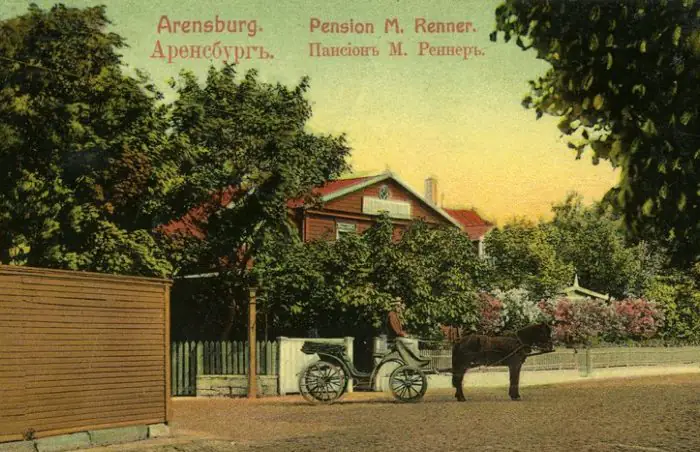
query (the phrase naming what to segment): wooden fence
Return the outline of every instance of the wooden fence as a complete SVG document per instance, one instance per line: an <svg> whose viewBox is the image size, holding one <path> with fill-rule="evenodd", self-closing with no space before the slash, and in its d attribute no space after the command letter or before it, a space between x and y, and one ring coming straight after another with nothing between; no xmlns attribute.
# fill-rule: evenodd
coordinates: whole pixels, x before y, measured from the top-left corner
<svg viewBox="0 0 700 452"><path fill-rule="evenodd" d="M191 341L187 342L172 342L171 347L171 360L172 396L179 396L196 395L196 375L218 375L247 374L249 359L249 350L247 342L239 341L212 341L198 342ZM258 341L256 345L257 367L257 375L278 375L278 343L271 341Z"/></svg>
<svg viewBox="0 0 700 452"><path fill-rule="evenodd" d="M89 273L0 265L0 442L42 437L110 427L161 423L167 421L169 409L169 309L170 281L151 278L140 278Z"/></svg>

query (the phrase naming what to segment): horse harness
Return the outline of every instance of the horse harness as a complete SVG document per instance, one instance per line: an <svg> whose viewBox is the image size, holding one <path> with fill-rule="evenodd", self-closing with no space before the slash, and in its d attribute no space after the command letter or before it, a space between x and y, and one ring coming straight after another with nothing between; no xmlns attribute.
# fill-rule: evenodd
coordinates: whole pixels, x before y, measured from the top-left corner
<svg viewBox="0 0 700 452"><path fill-rule="evenodd" d="M504 357L495 362L482 365L477 367L482 367L495 366L505 361L509 358L517 353L521 350L530 346L526 344L516 335L515 337L518 341L518 345L513 351L509 353ZM492 350L492 347L490 347L492 338L488 336L480 336L486 339L486 342L482 348L482 353L484 353Z"/></svg>

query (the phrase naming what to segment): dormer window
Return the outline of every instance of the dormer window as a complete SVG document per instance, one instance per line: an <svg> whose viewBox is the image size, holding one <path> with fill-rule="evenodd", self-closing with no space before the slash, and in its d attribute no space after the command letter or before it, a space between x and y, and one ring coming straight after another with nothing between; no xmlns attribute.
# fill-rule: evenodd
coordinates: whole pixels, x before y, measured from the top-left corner
<svg viewBox="0 0 700 452"><path fill-rule="evenodd" d="M385 200L389 199L390 193L388 185L385 184L380 187L378 195L379 199Z"/></svg>

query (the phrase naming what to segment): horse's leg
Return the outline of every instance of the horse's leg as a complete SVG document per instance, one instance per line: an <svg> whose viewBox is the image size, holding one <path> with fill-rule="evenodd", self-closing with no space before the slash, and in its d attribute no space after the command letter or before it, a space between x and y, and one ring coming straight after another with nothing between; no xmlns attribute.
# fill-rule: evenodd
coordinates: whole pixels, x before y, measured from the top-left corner
<svg viewBox="0 0 700 452"><path fill-rule="evenodd" d="M509 374L510 380L509 395L512 400L520 400L519 387L519 381L522 365L524 360L521 357L517 356L512 358L509 363Z"/></svg>
<svg viewBox="0 0 700 452"><path fill-rule="evenodd" d="M456 390L455 397L458 401L462 402L466 401L463 391L463 381L464 375L467 369L463 365L452 369L452 383Z"/></svg>
<svg viewBox="0 0 700 452"><path fill-rule="evenodd" d="M466 401L463 392L463 378L467 368L466 361L467 363L467 358L462 351L463 343L459 342L452 347L452 386L456 389L455 398L459 401Z"/></svg>

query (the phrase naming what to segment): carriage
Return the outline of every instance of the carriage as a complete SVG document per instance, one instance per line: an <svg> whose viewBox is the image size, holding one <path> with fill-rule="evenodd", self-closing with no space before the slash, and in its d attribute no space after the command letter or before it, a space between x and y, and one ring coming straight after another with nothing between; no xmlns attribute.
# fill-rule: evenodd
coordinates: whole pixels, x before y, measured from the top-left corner
<svg viewBox="0 0 700 452"><path fill-rule="evenodd" d="M376 363L370 372L363 372L355 368L344 345L305 341L300 351L310 355L317 354L319 359L306 367L299 375L299 387L301 395L311 403L330 404L340 399L347 392L351 379L355 382L353 389L359 391L374 391L381 370L389 364L398 365L389 375L389 387L394 397L400 402L416 402L421 400L427 391L427 375L448 371L452 373L453 385L456 389L455 397L461 401L465 400L462 388L463 377L467 369L483 366L508 366L510 374L509 396L515 400L520 399L518 387L521 367L527 357L554 352L550 326L544 323L525 327L513 333L501 336L467 335L452 346L452 367L447 369L435 369L430 366L431 359L420 357L401 340L393 341L386 353L374 353Z"/></svg>
<svg viewBox="0 0 700 452"><path fill-rule="evenodd" d="M394 397L400 402L416 402L422 399L428 387L427 375L437 373L437 371L429 367L431 361L416 355L403 341L392 341L386 353L374 353L376 363L370 372L364 372L355 368L344 345L313 342L304 342L301 351L309 355L318 354L319 360L311 363L300 373L299 380L300 393L307 401L317 404L330 404L341 399L347 390L352 378L354 391L373 391L382 369L389 365L397 366L389 376L389 387Z"/></svg>

